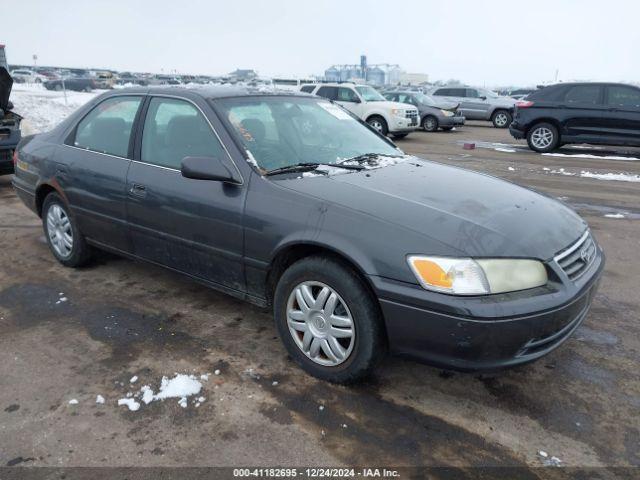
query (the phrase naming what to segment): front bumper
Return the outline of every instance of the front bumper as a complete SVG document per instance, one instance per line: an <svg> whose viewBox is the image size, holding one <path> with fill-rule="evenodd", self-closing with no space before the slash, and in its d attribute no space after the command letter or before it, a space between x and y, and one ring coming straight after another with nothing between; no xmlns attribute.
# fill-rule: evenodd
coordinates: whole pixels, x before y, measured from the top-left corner
<svg viewBox="0 0 640 480"><path fill-rule="evenodd" d="M389 133L407 133L415 131L419 127L418 123L420 119L416 116L415 118L410 118L400 117L394 116L389 123Z"/></svg>
<svg viewBox="0 0 640 480"><path fill-rule="evenodd" d="M549 353L563 343L578 327L586 316L598 286L605 262L604 254L600 251L598 257L578 285L547 287L484 297L458 297L428 292L419 287L378 277L370 277L378 294L385 321L391 352L403 355L440 367L462 371L496 370L533 361Z"/></svg>
<svg viewBox="0 0 640 480"><path fill-rule="evenodd" d="M449 117L443 116L438 118L439 127L448 127L463 126L465 123L465 116L453 116Z"/></svg>

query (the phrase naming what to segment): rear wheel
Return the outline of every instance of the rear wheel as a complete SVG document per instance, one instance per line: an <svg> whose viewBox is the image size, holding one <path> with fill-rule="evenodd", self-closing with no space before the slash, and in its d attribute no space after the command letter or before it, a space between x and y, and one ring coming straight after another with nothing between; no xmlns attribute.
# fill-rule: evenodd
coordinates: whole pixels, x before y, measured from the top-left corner
<svg viewBox="0 0 640 480"><path fill-rule="evenodd" d="M67 205L57 193L50 193L45 199L43 203L42 214L42 220L47 242L53 254L58 261L64 265L70 267L79 267L85 264L90 260L92 252L90 247L86 242L76 223L75 219L71 214Z"/></svg>
<svg viewBox="0 0 640 480"><path fill-rule="evenodd" d="M305 258L295 263L284 272L277 285L274 300L274 316L279 335L291 357L307 372L323 380L338 383L348 383L361 379L370 373L376 364L386 353L386 344L381 315L377 303L356 272L339 261L326 256L315 256Z"/></svg>
<svg viewBox="0 0 640 480"><path fill-rule="evenodd" d="M422 121L422 125L425 131L429 132L433 132L437 130L438 128L438 121L436 117L432 115L426 115Z"/></svg>
<svg viewBox="0 0 640 480"><path fill-rule="evenodd" d="M388 127L387 123L384 118L377 115L375 115L367 119L367 123L376 130L380 133L385 136L388 134Z"/></svg>
<svg viewBox="0 0 640 480"><path fill-rule="evenodd" d="M493 113L492 118L493 125L497 128L508 128L512 121L512 117L511 113L505 110L498 110Z"/></svg>
<svg viewBox="0 0 640 480"><path fill-rule="evenodd" d="M535 125L527 132L527 143L532 150L542 153L550 152L559 146L559 137L557 128L553 125L549 123L544 122Z"/></svg>

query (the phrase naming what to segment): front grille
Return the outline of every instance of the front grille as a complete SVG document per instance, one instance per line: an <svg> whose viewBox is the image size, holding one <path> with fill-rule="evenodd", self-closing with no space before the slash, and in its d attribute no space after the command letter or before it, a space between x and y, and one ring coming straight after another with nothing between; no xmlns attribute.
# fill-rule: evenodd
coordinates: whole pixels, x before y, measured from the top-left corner
<svg viewBox="0 0 640 480"><path fill-rule="evenodd" d="M560 252L554 259L567 276L572 280L579 278L591 265L595 260L597 251L597 247L588 229L579 240L569 247Z"/></svg>
<svg viewBox="0 0 640 480"><path fill-rule="evenodd" d="M416 110L407 110L405 113L405 117L410 120L410 125L417 125L418 121L418 111Z"/></svg>

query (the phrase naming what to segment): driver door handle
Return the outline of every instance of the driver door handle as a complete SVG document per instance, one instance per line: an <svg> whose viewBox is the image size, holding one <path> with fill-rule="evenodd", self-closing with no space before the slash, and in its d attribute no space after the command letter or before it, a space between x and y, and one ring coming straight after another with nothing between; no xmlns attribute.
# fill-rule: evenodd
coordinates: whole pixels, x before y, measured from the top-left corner
<svg viewBox="0 0 640 480"><path fill-rule="evenodd" d="M133 183L129 191L130 194L137 197L141 197L141 198L146 196L146 188L145 186L141 184Z"/></svg>

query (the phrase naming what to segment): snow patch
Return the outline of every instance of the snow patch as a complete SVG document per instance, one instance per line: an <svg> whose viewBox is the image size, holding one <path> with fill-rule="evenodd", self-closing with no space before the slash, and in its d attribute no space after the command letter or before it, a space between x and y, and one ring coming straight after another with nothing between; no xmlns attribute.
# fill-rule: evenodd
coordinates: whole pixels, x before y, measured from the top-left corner
<svg viewBox="0 0 640 480"><path fill-rule="evenodd" d="M517 151L514 149L506 148L498 147L497 147L493 149L496 150L494 151L509 153L514 153Z"/></svg>
<svg viewBox="0 0 640 480"><path fill-rule="evenodd" d="M71 405L77 405L79 403L77 399L72 399L67 402Z"/></svg>
<svg viewBox="0 0 640 480"><path fill-rule="evenodd" d="M580 174L581 177L590 178L601 180L619 181L634 182L640 182L640 175L636 175L624 173L601 173L603 174L588 172L590 171L582 171Z"/></svg>
<svg viewBox="0 0 640 480"><path fill-rule="evenodd" d="M612 218L619 219L626 218L624 214L619 213L615 213L613 214L605 214L604 216L608 218Z"/></svg>
<svg viewBox="0 0 640 480"><path fill-rule="evenodd" d="M130 382L131 384L135 383L138 379L138 376L137 375L133 375L135 376L131 377Z"/></svg>
<svg viewBox="0 0 640 480"><path fill-rule="evenodd" d="M97 395L96 398L96 403L99 404L104 404L105 402L105 398L101 395Z"/></svg>
<svg viewBox="0 0 640 480"><path fill-rule="evenodd" d="M513 167L508 167L508 170L510 171L514 171L517 170Z"/></svg>
<svg viewBox="0 0 640 480"><path fill-rule="evenodd" d="M636 161L640 160L640 158L633 157L619 156L607 156L587 154L574 154L552 153L543 153L542 155L548 156L577 158L594 159L618 160L625 161Z"/></svg>
<svg viewBox="0 0 640 480"><path fill-rule="evenodd" d="M137 411L140 407L140 403L138 402L133 398L123 398L118 400L118 406L126 405L130 411Z"/></svg>

